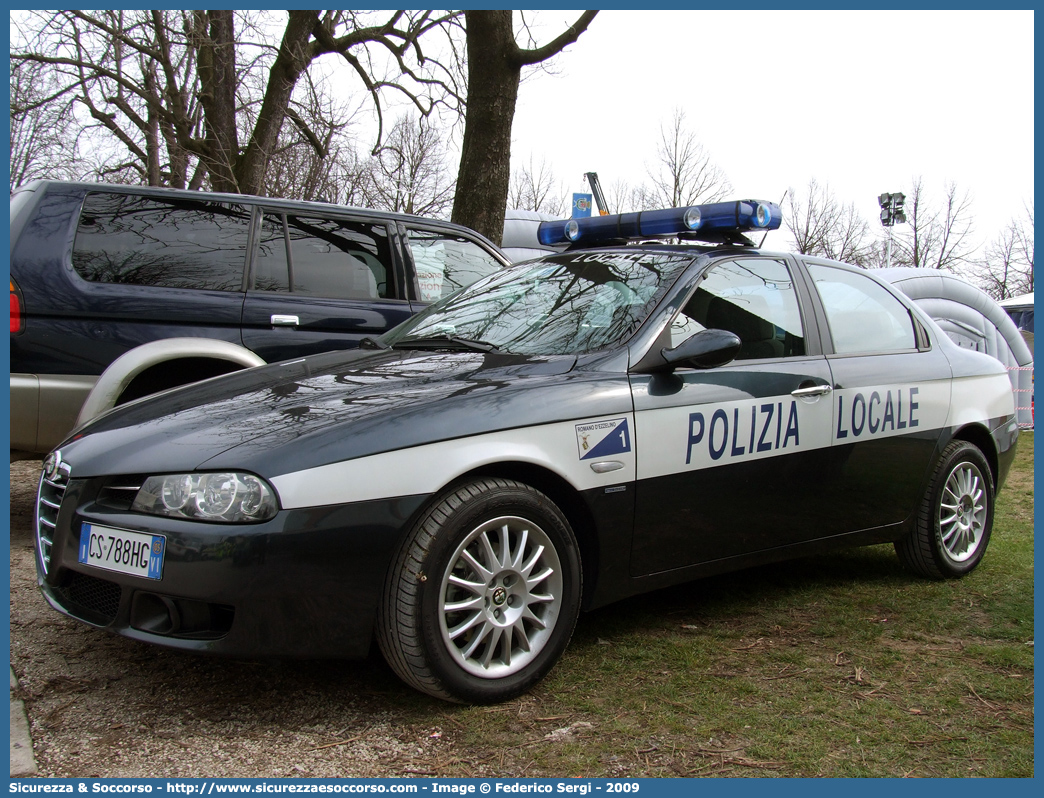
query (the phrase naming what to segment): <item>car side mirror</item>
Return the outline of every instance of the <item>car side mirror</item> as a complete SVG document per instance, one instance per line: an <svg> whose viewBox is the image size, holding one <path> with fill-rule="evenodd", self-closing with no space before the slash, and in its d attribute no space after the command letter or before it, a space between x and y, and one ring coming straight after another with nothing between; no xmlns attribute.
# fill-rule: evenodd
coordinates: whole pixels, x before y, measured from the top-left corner
<svg viewBox="0 0 1044 798"><path fill-rule="evenodd" d="M673 348L665 348L661 350L661 355L671 370L684 366L700 369L710 369L726 365L735 359L741 346L741 339L732 332L720 329L707 329L694 334Z"/></svg>

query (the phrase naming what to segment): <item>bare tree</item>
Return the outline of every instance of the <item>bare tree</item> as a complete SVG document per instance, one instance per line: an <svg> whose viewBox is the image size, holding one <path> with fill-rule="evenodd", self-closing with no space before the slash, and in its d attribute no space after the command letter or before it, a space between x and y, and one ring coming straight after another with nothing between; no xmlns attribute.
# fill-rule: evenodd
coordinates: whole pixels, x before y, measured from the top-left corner
<svg viewBox="0 0 1044 798"><path fill-rule="evenodd" d="M48 70L37 64L14 64L11 69L10 98L10 185L14 187L34 179L44 178L67 179L77 177L81 164L76 141L67 139L66 133L73 116L68 103L54 102L55 88L50 84Z"/></svg>
<svg viewBox="0 0 1044 798"><path fill-rule="evenodd" d="M906 198L905 207L908 225L895 228L895 244L892 261L895 265L955 271L968 264L974 250L971 240L972 228L971 199L967 193L960 193L955 183L948 183L945 188L945 196L941 207L932 205L923 186L922 177L914 179L912 191Z"/></svg>
<svg viewBox="0 0 1044 798"><path fill-rule="evenodd" d="M669 125L661 127L661 139L658 149L658 159L655 169L649 170L651 190L644 200L651 200L656 207L676 207L725 200L732 191L732 187L723 171L713 163L705 147L686 126L684 110L676 109Z"/></svg>
<svg viewBox="0 0 1044 798"><path fill-rule="evenodd" d="M803 196L798 196L793 189L789 189L784 206L784 221L793 237L796 251L865 266L872 260L872 245L869 241L869 224L859 214L853 202L843 206L836 199L827 185L822 186L812 177Z"/></svg>
<svg viewBox="0 0 1044 798"><path fill-rule="evenodd" d="M383 107L389 92L407 100L423 115L443 105L459 113L464 105L453 48L447 65L423 52L420 40L454 29L461 12L371 12L291 10L281 24L274 14L251 15L229 11L115 11L87 12L73 10L56 12L31 12L26 24L15 29L37 33L13 44L12 64L31 62L51 67L62 92L55 100L74 98L95 125L121 144L122 158L106 168L114 174L131 170L145 184L197 187L204 183L218 190L262 194L270 159L285 146L291 132L325 158L322 125L317 130L299 110L294 94L301 77L321 56L334 55L347 64L370 98L378 123L375 150L383 139Z"/></svg>
<svg viewBox="0 0 1044 798"><path fill-rule="evenodd" d="M539 166L535 165L531 154L528 163L516 169L512 177L508 198L508 207L512 209L532 211L557 215L563 215L565 208L565 191L560 183L556 184L554 173L545 160L541 160Z"/></svg>
<svg viewBox="0 0 1044 798"><path fill-rule="evenodd" d="M82 125L92 144L105 138L91 137L92 129L106 132L108 141L97 148L101 153L93 168L101 176L124 182L132 171L139 182L183 187L190 182L190 154L177 140L198 134L201 119L195 95L195 60L178 29L186 20L173 12L102 11L95 15L74 11L52 13L35 11L18 30L35 32L34 38L13 43L12 66L33 63L50 67L52 80L61 92L55 99L64 103L72 101L90 120ZM119 155L110 142L120 142Z"/></svg>
<svg viewBox="0 0 1044 798"><path fill-rule="evenodd" d="M467 104L460 165L452 216L453 221L469 226L496 242L501 242L510 181L511 132L522 69L546 62L579 38L595 17L597 11L586 11L566 30L546 45L523 48L516 41L511 10L470 10L465 13L468 78Z"/></svg>
<svg viewBox="0 0 1044 798"><path fill-rule="evenodd" d="M276 150L270 159L266 179L266 193L271 196L296 198L313 201L323 201L351 205L366 205L371 168L370 158L361 158L355 147L355 137L351 136L353 121L332 106L332 100L316 96L311 99L316 104L326 102L325 107L306 107L308 124L320 140L320 149L301 141L299 137L284 133Z"/></svg>
<svg viewBox="0 0 1044 798"><path fill-rule="evenodd" d="M886 238L879 238L868 245L866 256L864 261L861 265L868 269L878 269L885 268L890 265L895 265L890 263L890 252L888 243Z"/></svg>
<svg viewBox="0 0 1044 798"><path fill-rule="evenodd" d="M614 180L608 187L603 189L604 194L611 213L625 213L662 207L657 198L656 193L645 184L634 186L624 180Z"/></svg>
<svg viewBox="0 0 1044 798"><path fill-rule="evenodd" d="M855 203L851 202L842 207L838 218L836 235L829 240L824 252L825 257L867 267L872 256L872 242L868 241L870 230L869 224L858 212Z"/></svg>
<svg viewBox="0 0 1044 798"><path fill-rule="evenodd" d="M784 202L784 221L793 238L796 251L802 254L818 255L823 250L836 214L836 203L828 188L821 187L814 177L809 182L804 198L799 196L794 189L790 188L787 193L788 200Z"/></svg>
<svg viewBox="0 0 1044 798"><path fill-rule="evenodd" d="M1033 205L1026 208L1024 217L1012 219L1007 226L986 248L984 256L977 266L975 272L984 291L998 301L1034 291L1034 262Z"/></svg>
<svg viewBox="0 0 1044 798"><path fill-rule="evenodd" d="M443 217L452 204L454 185L451 178L441 135L424 117L416 120L409 116L402 116L396 121L372 166L367 192L368 204L372 207L405 213L436 217Z"/></svg>

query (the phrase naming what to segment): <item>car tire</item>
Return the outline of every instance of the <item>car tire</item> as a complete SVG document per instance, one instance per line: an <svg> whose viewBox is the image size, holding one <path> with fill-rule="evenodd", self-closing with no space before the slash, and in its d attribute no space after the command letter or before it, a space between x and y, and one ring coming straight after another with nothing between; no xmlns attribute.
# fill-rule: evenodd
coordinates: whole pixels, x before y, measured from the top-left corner
<svg viewBox="0 0 1044 798"><path fill-rule="evenodd" d="M988 546L993 522L995 490L991 471L985 458L977 447L964 441L952 441L937 460L927 492L920 506L913 531L905 538L895 543L895 549L902 563L913 572L932 579L956 578L967 574L979 564Z"/></svg>
<svg viewBox="0 0 1044 798"><path fill-rule="evenodd" d="M506 701L527 691L547 674L567 647L579 612L582 576L577 542L566 517L545 495L530 486L510 480L486 478L453 486L440 496L416 523L394 562L380 602L377 632L378 643L390 667L408 684L425 693L449 701L480 704Z"/></svg>

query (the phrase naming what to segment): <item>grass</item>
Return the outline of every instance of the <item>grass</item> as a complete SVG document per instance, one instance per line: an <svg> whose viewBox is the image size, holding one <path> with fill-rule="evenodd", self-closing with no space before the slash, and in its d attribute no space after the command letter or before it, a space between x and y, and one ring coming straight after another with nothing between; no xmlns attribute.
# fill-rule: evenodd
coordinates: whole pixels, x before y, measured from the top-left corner
<svg viewBox="0 0 1044 798"><path fill-rule="evenodd" d="M533 693L504 706L448 708L392 689L386 696L398 710L421 724L441 723L446 758L426 765L432 775L570 776L935 777L1031 777L1033 769L1033 433L1022 435L1017 462L999 499L992 540L983 564L965 579L934 583L907 575L890 546L869 547L731 574L621 602L582 617L564 660Z"/></svg>

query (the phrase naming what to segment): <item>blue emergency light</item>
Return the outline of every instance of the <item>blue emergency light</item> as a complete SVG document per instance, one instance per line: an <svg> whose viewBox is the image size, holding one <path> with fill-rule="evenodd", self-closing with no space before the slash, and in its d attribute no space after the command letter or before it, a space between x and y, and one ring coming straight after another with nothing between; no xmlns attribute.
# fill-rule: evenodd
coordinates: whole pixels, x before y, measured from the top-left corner
<svg viewBox="0 0 1044 798"><path fill-rule="evenodd" d="M547 246L572 243L591 244L616 240L670 236L715 241L739 238L743 232L778 229L782 221L781 209L775 203L757 200L743 200L667 209L543 222L538 227L538 241Z"/></svg>

